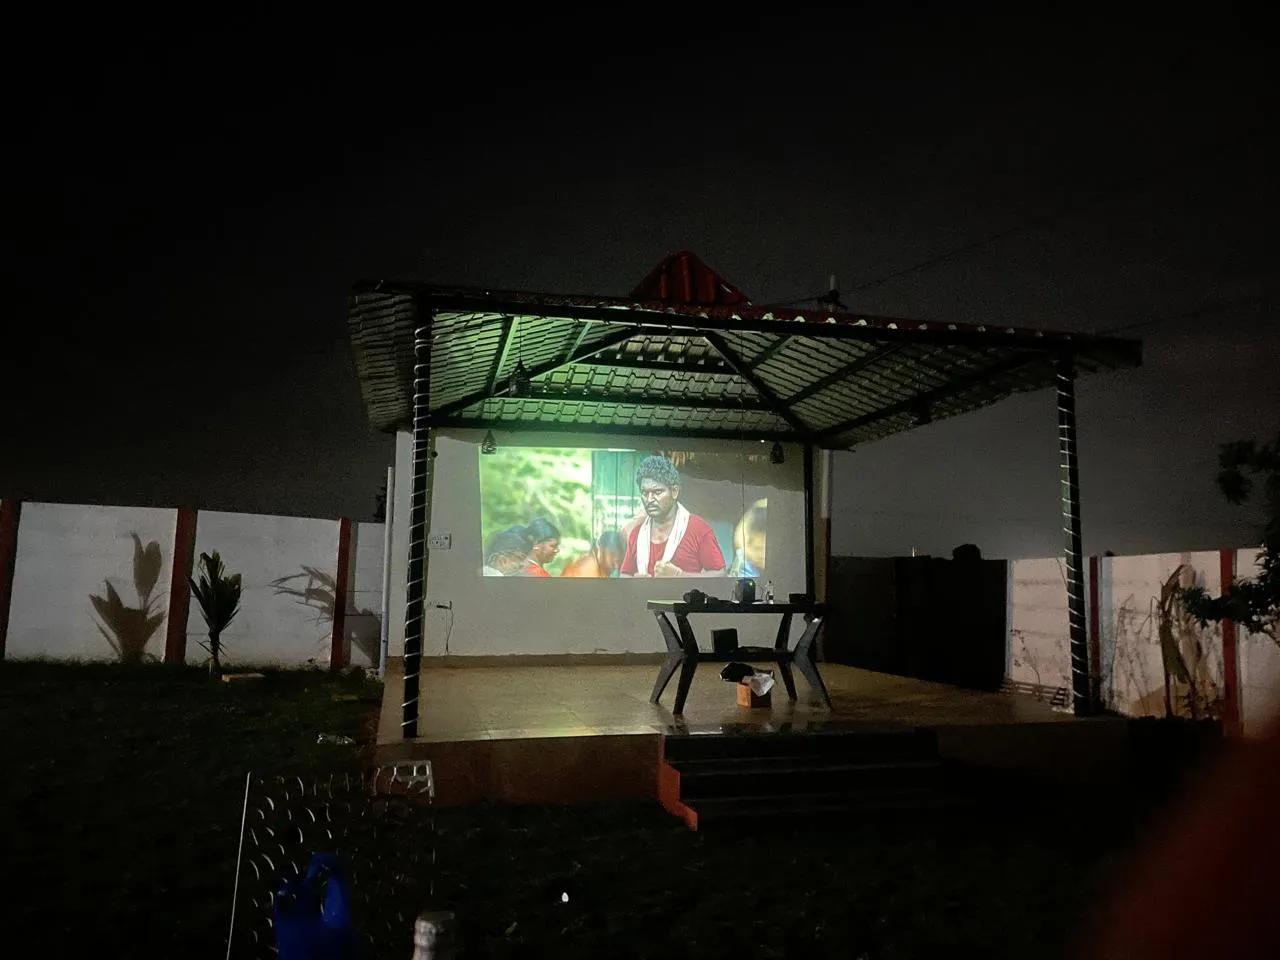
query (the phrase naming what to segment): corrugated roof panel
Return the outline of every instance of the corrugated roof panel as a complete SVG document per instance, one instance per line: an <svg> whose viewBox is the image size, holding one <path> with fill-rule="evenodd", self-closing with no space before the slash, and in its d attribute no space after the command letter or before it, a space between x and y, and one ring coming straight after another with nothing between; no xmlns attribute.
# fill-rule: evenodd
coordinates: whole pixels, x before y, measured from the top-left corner
<svg viewBox="0 0 1280 960"><path fill-rule="evenodd" d="M352 294L347 321L369 419L382 428L402 425L411 414L414 330L419 324L418 296L457 307L439 311L432 326L430 404L437 421L612 429L698 434L765 434L835 446L872 439L913 426L922 415L915 407L924 399L933 420L959 414L1016 391L1049 387L1054 381L1050 360L1067 349L1076 355L1079 373L1136 364L1138 351L1132 342L1013 330L836 315L830 322L814 312L748 307L689 309L677 305L627 304L616 299L480 293L419 286L382 284ZM534 397L505 397L511 371L520 360L532 373ZM704 330L746 365L740 376L703 334Z"/></svg>

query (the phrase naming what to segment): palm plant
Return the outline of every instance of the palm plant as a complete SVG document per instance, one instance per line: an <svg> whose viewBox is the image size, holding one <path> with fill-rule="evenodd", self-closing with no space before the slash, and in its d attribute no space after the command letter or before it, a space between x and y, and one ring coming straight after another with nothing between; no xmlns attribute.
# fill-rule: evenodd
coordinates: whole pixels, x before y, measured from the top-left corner
<svg viewBox="0 0 1280 960"><path fill-rule="evenodd" d="M211 677L221 672L222 647L221 634L237 614L242 591L241 574L226 575L224 565L217 550L209 554L201 553L199 562L200 574L199 583L193 578L189 578L192 590L200 606L203 617L208 627L208 642L197 641L210 654L209 667Z"/></svg>

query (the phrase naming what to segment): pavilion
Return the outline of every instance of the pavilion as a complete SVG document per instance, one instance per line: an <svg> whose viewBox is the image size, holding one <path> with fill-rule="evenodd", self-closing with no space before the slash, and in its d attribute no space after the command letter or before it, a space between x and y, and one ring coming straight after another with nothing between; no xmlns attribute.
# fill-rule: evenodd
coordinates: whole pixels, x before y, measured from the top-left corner
<svg viewBox="0 0 1280 960"><path fill-rule="evenodd" d="M806 587L815 590L814 457L817 450L847 450L916 426L980 409L1014 393L1055 388L1074 713L1087 716L1098 710L1097 679L1092 677L1082 564L1074 382L1079 375L1140 365L1140 342L1026 328L875 316L845 309L835 291L805 307L758 305L688 251L667 256L626 297L517 292L384 280L356 283L348 302L349 333L368 417L381 430L412 429L411 475L395 480L410 487L401 732L406 739L418 736L420 677L432 494L434 430L459 428L629 434L670 438L745 439L799 444L804 454Z"/></svg>

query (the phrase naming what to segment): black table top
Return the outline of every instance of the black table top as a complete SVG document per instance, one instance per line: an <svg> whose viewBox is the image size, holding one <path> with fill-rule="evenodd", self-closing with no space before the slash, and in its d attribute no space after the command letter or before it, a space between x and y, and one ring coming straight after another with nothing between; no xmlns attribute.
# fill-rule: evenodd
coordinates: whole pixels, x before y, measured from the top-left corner
<svg viewBox="0 0 1280 960"><path fill-rule="evenodd" d="M704 604L695 604L680 600L647 600L647 610L680 614L703 613L734 614L822 614L826 605L818 603L795 603L785 602L740 604L727 600L718 600L710 599Z"/></svg>

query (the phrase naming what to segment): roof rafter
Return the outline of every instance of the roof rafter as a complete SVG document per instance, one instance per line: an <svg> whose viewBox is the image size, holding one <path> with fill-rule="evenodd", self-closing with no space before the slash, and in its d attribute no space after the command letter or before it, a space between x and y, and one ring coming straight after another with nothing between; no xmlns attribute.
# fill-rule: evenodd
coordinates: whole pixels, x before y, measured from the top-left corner
<svg viewBox="0 0 1280 960"><path fill-rule="evenodd" d="M613 334L584 348L580 347L565 358L563 355L559 358L536 365L528 370L529 379L535 378L602 351L635 335L635 331L629 328ZM486 388L474 392L431 411L431 418L444 417L473 405L484 400L501 396L508 392L510 386L496 386L492 389Z"/></svg>
<svg viewBox="0 0 1280 960"><path fill-rule="evenodd" d="M916 394L899 402L821 430L814 436L817 441L829 440L851 431L886 418L926 408L939 401L958 394L1029 364L1047 359L1045 354L1026 352L1012 354L993 364L964 376L956 378L939 387Z"/></svg>
<svg viewBox="0 0 1280 960"><path fill-rule="evenodd" d="M771 407L756 400L739 401L667 394L650 396L631 394L621 394L604 390L560 390L544 388L540 390L535 387L532 393L522 399L531 402L559 402L605 404L632 406L651 406L655 407L757 412L775 412Z"/></svg>
<svg viewBox="0 0 1280 960"><path fill-rule="evenodd" d="M718 376L736 376L736 372L721 358L716 357L714 366L708 365L704 360L687 362L666 360L648 359L637 357L615 357L603 355L597 355L575 362L579 365L606 368L640 369L656 372L664 372Z"/></svg>
<svg viewBox="0 0 1280 960"><path fill-rule="evenodd" d="M591 330L592 323L581 323L578 330L572 334L570 341L563 354L563 362L566 364L573 361L571 359L580 348L583 342Z"/></svg>
<svg viewBox="0 0 1280 960"><path fill-rule="evenodd" d="M495 421L482 418L452 416L432 420L431 427L510 431L536 431L544 433L578 433L601 434L601 424L586 422L560 422L536 419ZM776 440L784 442L797 442L798 438L790 431L740 430L715 428L686 431L680 434L673 434L670 428L662 426L638 425L624 425L609 428L615 433L666 438L677 436L693 436L710 439L757 441Z"/></svg>
<svg viewBox="0 0 1280 960"><path fill-rule="evenodd" d="M786 402L790 404L798 403L847 378L862 369L903 349L904 344L885 344L853 360L794 394L786 398Z"/></svg>
<svg viewBox="0 0 1280 960"><path fill-rule="evenodd" d="M783 350L791 338L789 335L781 335L775 341L758 356L749 362L750 369L755 369L767 362Z"/></svg>
<svg viewBox="0 0 1280 960"><path fill-rule="evenodd" d="M789 406L765 383L759 378L725 340L720 334L704 331L703 336L712 347L723 356L727 363L754 389L771 411L789 424L798 433L807 436L812 432L809 426L791 410Z"/></svg>
<svg viewBox="0 0 1280 960"><path fill-rule="evenodd" d="M518 322L517 318L504 318L502 331L500 335L500 344L486 381L486 389L488 393L492 394L496 386L499 373L506 361L512 344L515 339L515 329Z"/></svg>

